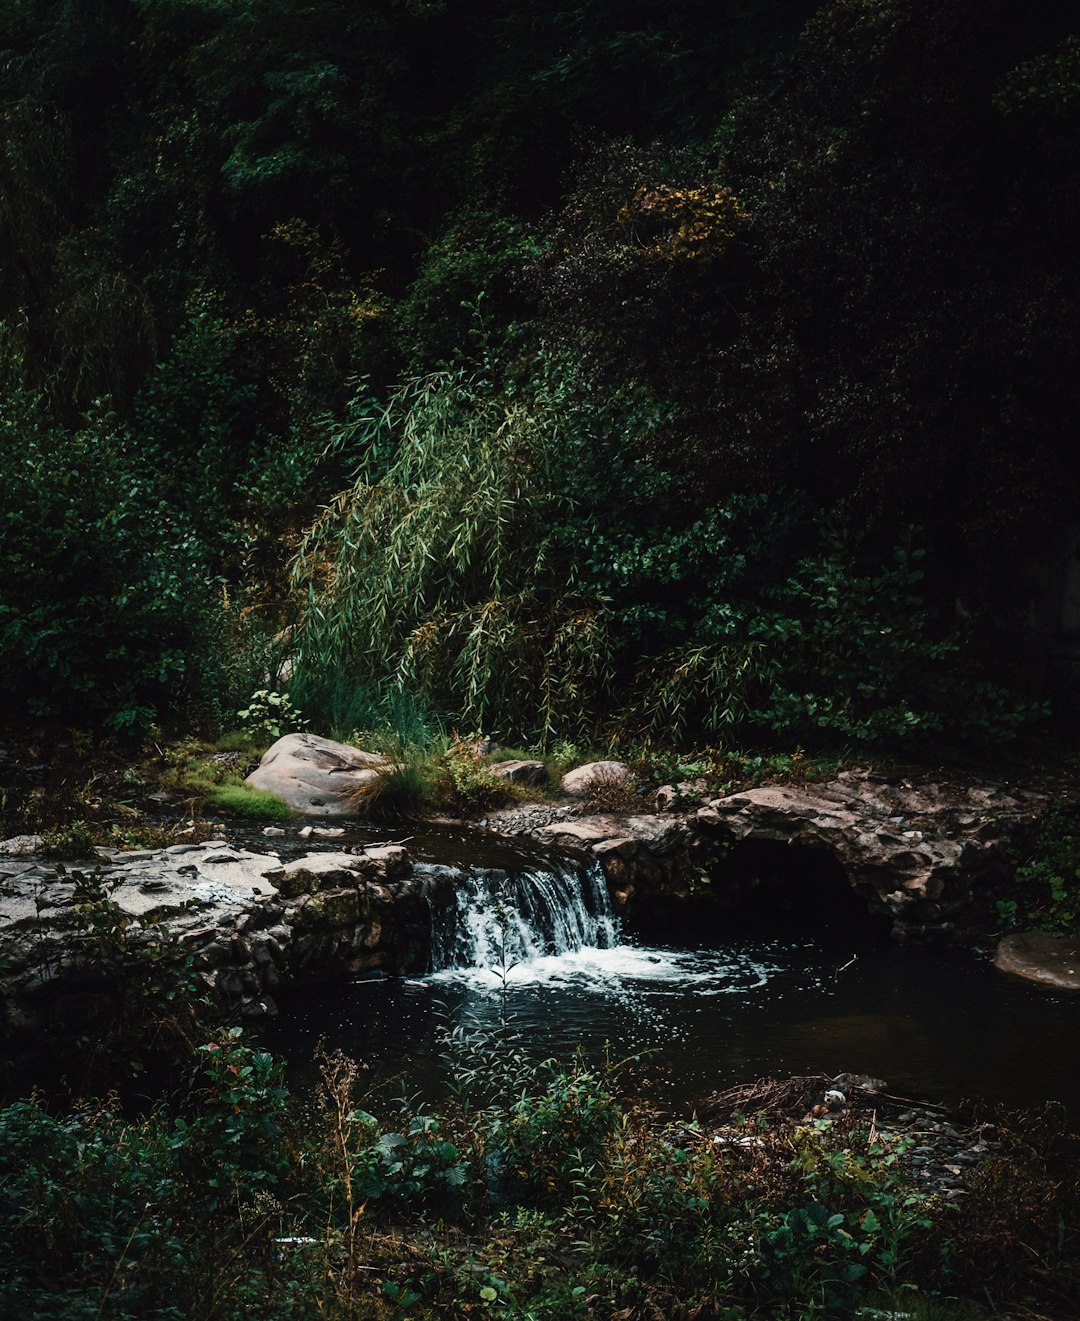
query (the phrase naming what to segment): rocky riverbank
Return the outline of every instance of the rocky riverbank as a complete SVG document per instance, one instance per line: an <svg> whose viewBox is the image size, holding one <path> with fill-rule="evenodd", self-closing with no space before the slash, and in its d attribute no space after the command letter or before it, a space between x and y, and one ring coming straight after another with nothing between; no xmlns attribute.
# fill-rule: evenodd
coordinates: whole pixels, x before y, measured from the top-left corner
<svg viewBox="0 0 1080 1321"><path fill-rule="evenodd" d="M1044 793L998 786L891 781L867 772L845 771L828 781L767 786L720 797L680 792L673 786L660 789L657 800L684 809L634 813L590 813L579 806L512 809L488 817L488 828L527 835L539 842L587 850L600 860L620 910L632 922L643 923L689 904L700 910L730 911L741 906L756 889L783 884L812 886L823 878L838 880L900 940L955 942L983 938L994 928L994 903L1011 877L1009 845L1018 832L1037 819L1048 801ZM829 902L830 887L822 886L820 903Z"/></svg>
<svg viewBox="0 0 1080 1321"><path fill-rule="evenodd" d="M834 1127L841 1138L857 1130L865 1147L895 1151L897 1175L912 1190L937 1192L946 1203L963 1199L976 1185L987 1162L1001 1155L1004 1149L998 1123L970 1117L940 1105L892 1094L884 1080L847 1073L831 1077L825 1075L761 1081L736 1087L702 1100L695 1111L712 1141L730 1152L752 1152L765 1146L759 1133L794 1134L807 1126Z"/></svg>
<svg viewBox="0 0 1080 1321"><path fill-rule="evenodd" d="M573 850L598 860L617 909L630 927L645 930L672 918L710 919L756 902L794 904L804 913L846 902L877 920L899 940L957 942L985 939L994 929L994 903L1011 876L1010 843L1045 809L1047 794L1001 785L909 780L850 769L822 782L796 781L711 797L703 785L671 785L643 798L626 766L611 762L581 766L565 777L559 798L491 811L481 824L490 833L527 840L544 849ZM264 852L234 845L224 838L139 851L101 850L65 866L41 856L39 840L25 836L0 843L0 973L9 1028L25 1031L43 1015L94 1014L108 997L107 973L94 965L86 921L105 904L132 943L167 936L191 954L198 983L241 1018L274 1014L276 989L379 969L390 973L425 969L430 937L429 897L405 846L371 845L344 853L335 845L286 861L274 849L271 827ZM376 758L310 735L293 735L274 744L251 779L264 785L269 774L302 815L342 817L356 808L355 794L377 771ZM1044 938L998 959L1007 971L1036 978L1053 962L1057 986L1080 986L1074 949L1048 948ZM596 811L596 803L613 797L639 810ZM543 763L506 762L509 780Z"/></svg>
<svg viewBox="0 0 1080 1321"><path fill-rule="evenodd" d="M274 993L281 984L298 985L379 969L397 973L425 967L429 929L427 902L403 846L379 843L350 853L315 852L285 863L277 854L235 847L224 840L123 853L106 850L63 866L34 852L34 839L25 837L0 844L0 1003L8 1030L17 1036L33 1033L42 1021L86 1021L109 1012L116 972L100 959L103 937L120 938L134 949L169 939L191 957L196 983L235 1016L252 1019L276 1013Z"/></svg>

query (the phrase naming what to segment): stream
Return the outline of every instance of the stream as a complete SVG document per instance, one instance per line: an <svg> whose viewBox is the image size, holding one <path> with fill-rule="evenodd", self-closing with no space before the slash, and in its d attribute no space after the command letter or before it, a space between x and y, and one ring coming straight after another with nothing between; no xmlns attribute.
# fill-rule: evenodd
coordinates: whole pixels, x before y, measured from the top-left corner
<svg viewBox="0 0 1080 1321"><path fill-rule="evenodd" d="M899 946L848 911L813 920L778 909L679 932L622 932L597 865L464 830L444 829L411 835L408 846L442 901L432 901L432 969L403 979L374 975L282 996L282 1016L263 1033L302 1078L319 1039L368 1065L370 1081L393 1092L437 1097L447 1084L446 1029L508 1034L537 1059L635 1060L636 1083L668 1106L684 1107L703 1095L765 1076L852 1071L884 1078L894 1092L950 1102L972 1097L1019 1107L1057 1100L1080 1113L1080 1052L1076 1051L1080 1001L995 971L986 953ZM378 833L381 840L410 834L403 830ZM346 839L373 839L371 832L350 832Z"/></svg>

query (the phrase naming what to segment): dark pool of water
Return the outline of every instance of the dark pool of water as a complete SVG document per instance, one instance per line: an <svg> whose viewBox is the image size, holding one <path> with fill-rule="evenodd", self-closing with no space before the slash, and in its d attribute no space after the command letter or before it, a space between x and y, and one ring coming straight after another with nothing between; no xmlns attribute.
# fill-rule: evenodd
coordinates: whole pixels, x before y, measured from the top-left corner
<svg viewBox="0 0 1080 1321"><path fill-rule="evenodd" d="M284 997L281 1018L266 1034L302 1074L319 1038L370 1065L372 1079L435 1098L447 1080L440 1035L450 1024L495 1031L504 1015L535 1057L570 1061L580 1048L590 1057L646 1055L648 1085L673 1107L756 1077L849 1071L881 1076L895 1092L951 1101L972 1097L1021 1107L1058 1099L1080 1114L1080 1000L1005 977L974 952L914 949L841 931L771 933L732 927L690 946L633 944L546 959L509 971L505 986L496 974L475 970L411 979L364 980Z"/></svg>

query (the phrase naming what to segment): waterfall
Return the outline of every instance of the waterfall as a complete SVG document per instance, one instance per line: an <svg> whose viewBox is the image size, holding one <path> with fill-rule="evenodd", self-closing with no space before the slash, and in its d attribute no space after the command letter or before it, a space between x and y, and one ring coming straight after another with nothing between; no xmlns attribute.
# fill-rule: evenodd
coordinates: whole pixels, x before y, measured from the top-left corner
<svg viewBox="0 0 1080 1321"><path fill-rule="evenodd" d="M617 920L612 910L603 871L595 860L547 859L530 861L515 871L480 867L463 869L434 865L423 867L429 877L428 887L432 910L431 971L458 968L508 969L544 956L559 955L590 947L608 949L618 944Z"/></svg>

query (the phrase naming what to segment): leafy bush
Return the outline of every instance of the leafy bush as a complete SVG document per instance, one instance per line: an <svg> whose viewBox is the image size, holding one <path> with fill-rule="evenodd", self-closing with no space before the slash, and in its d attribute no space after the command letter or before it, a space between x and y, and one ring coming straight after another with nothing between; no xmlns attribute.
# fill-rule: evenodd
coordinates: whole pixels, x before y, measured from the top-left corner
<svg viewBox="0 0 1080 1321"><path fill-rule="evenodd" d="M411 1115L402 1132L385 1132L359 1151L351 1173L355 1195L365 1200L379 1200L422 1208L444 1209L461 1205L473 1178L471 1166L454 1143L442 1137L438 1120L428 1115ZM366 1112L358 1112L360 1121L371 1130L378 1128L378 1122Z"/></svg>
<svg viewBox="0 0 1080 1321"><path fill-rule="evenodd" d="M361 477L310 530L294 566L294 582L307 604L298 639L301 693L351 671L369 674L377 692L414 694L476 727L493 728L543 744L607 730L620 740L680 744L701 736L730 744L748 737L886 746L925 744L943 736L959 741L1001 741L1044 713L1039 705L1015 700L965 662L958 632L937 621L927 601L919 533L907 528L885 556L840 519L820 517L805 494L736 495L703 508L687 502L682 479L647 456L648 437L663 432L664 403L646 389L620 391L600 402L564 358L538 356L528 386L502 388L457 369L412 382L363 425L369 455Z"/></svg>
<svg viewBox="0 0 1080 1321"><path fill-rule="evenodd" d="M1020 856L1009 892L997 901L999 916L1011 926L1020 926L1064 934L1076 931L1080 923L1080 816L1076 802L1059 798L1052 803L1016 846Z"/></svg>
<svg viewBox="0 0 1080 1321"><path fill-rule="evenodd" d="M926 743L930 735L979 742L997 742L1011 738L1019 727L1046 714L1040 705L1016 701L1004 690L963 671L957 661L962 649L957 632L936 626L923 594L922 550L916 529L910 527L893 549L891 560L868 561L858 542L842 525L826 522L820 525L821 551L800 561L794 576L766 596L777 600L779 608L765 627L767 640L762 655L766 678L753 718L773 731L799 738L816 733L879 746Z"/></svg>
<svg viewBox="0 0 1080 1321"><path fill-rule="evenodd" d="M89 828L85 822L78 821L42 833L42 852L51 857L63 860L76 860L95 856L95 842Z"/></svg>
<svg viewBox="0 0 1080 1321"><path fill-rule="evenodd" d="M216 606L220 593L209 564L183 515L168 504L128 433L115 418L99 410L74 431L51 423L42 400L23 385L21 364L6 334L0 331L0 515L6 530L0 558L0 660L10 701L24 705L30 716L104 721L119 733L142 735L161 711L178 711L198 699L216 665Z"/></svg>
<svg viewBox="0 0 1080 1321"><path fill-rule="evenodd" d="M260 688L251 694L246 707L237 713L245 733L260 736L270 741L276 740L286 733L300 731L306 728L308 723L294 705L288 694Z"/></svg>
<svg viewBox="0 0 1080 1321"><path fill-rule="evenodd" d="M621 1112L606 1082L594 1072L579 1066L568 1071L554 1070L544 1090L526 1093L503 1110L491 1110L488 1121L488 1150L496 1174L499 1197L528 1205L556 1206L575 1193L583 1173L602 1161L607 1141L619 1124Z"/></svg>
<svg viewBox="0 0 1080 1321"><path fill-rule="evenodd" d="M439 759L436 768L434 791L437 800L445 807L468 814L511 800L520 792L520 788L494 776L488 768L482 749L484 741L481 734L470 738L456 737Z"/></svg>
<svg viewBox="0 0 1080 1321"><path fill-rule="evenodd" d="M268 1053L247 1046L238 1027L223 1030L216 1039L200 1047L201 1068L194 1082L189 1117L175 1119L173 1144L190 1161L196 1162L207 1189L210 1207L253 1198L261 1190L275 1190L289 1162L281 1139L288 1095L284 1082L284 1066Z"/></svg>
<svg viewBox="0 0 1080 1321"><path fill-rule="evenodd" d="M0 1303L6 1315L47 1318L90 1317L180 1319L187 1315L184 1277L190 1262L184 1250L180 1191L181 1174L167 1133L160 1124L129 1124L109 1105L81 1108L66 1116L53 1116L35 1101L16 1103L0 1111Z"/></svg>
<svg viewBox="0 0 1080 1321"><path fill-rule="evenodd" d="M137 1118L126 1118L110 1100L79 1105L67 1113L51 1114L40 1101L18 1102L0 1111L0 1303L6 1315L52 1318L110 1318L114 1321L178 1321L194 1318L240 1321L253 1308L266 1317L309 1315L314 1307L310 1275L303 1267L282 1280L279 1208L272 1196L291 1163L279 1124L286 1098L279 1064L243 1045L236 1029L206 1046L185 1117L160 1104Z"/></svg>
<svg viewBox="0 0 1080 1321"><path fill-rule="evenodd" d="M496 1313L553 1321L586 1315L705 1315L737 1321L764 1310L777 1317L838 1316L899 1308L927 1321L958 1321L984 1312L950 1296L960 1283L997 1312L1035 1305L1041 1314L1070 1314L1080 1285L1073 1248L1078 1195L1074 1142L1051 1112L997 1129L1002 1148L973 1180L964 1206L948 1203L906 1169L904 1145L852 1120L761 1123L734 1119L715 1134L693 1122L666 1122L641 1103L614 1097L610 1072L529 1063L506 1038L459 1039L467 1082L500 1084L478 1110L464 1096L441 1117L403 1100L381 1119L357 1104L361 1067L338 1053L317 1052L323 1081L313 1105L290 1105L279 1064L233 1031L220 1032L198 1052L199 1067L188 1094L129 1119L107 1102L51 1114L38 1099L0 1109L0 1299L13 1316L239 1320L254 1313L272 1318L384 1316L387 1302L423 1318Z"/></svg>

